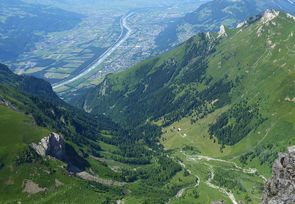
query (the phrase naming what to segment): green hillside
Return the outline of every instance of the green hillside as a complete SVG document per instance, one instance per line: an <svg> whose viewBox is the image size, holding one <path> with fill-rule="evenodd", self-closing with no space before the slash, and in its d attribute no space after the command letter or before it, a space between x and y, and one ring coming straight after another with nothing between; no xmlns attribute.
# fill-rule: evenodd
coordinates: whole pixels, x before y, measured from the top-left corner
<svg viewBox="0 0 295 204"><path fill-rule="evenodd" d="M183 186L194 184L194 176L186 175L180 165L158 150L158 146L153 138L161 133L157 127L152 125L143 125L131 131L121 127L104 116L100 115L90 115L63 102L52 92L52 88L45 81L30 77L14 75L6 66L0 65L0 136L1 141L0 150L0 203L13 203L17 202L28 203L77 203L114 203L121 199L129 203L164 203L176 194ZM32 142L37 143L51 132L55 132L65 137L65 159L61 160L50 157L40 157L31 147ZM81 179L79 173L87 173L88 177ZM52 97L43 97L45 92ZM26 89L27 85L34 88Z"/></svg>
<svg viewBox="0 0 295 204"><path fill-rule="evenodd" d="M19 76L12 74L5 65L0 65L0 76L1 80L0 89L0 129L1 133L0 158L0 180L1 186L0 190L1 194L0 203L13 203L20 202L31 203L35 202L42 203L49 203L60 202L64 200L71 202L82 202L86 198L93 199L93 202L103 202L111 194L115 199L117 195L117 190L99 187L88 188L87 182L72 176L67 172L65 163L54 159L42 158L34 152L30 146L33 142L37 143L51 132L55 131L64 135L69 146L67 153L69 157L74 156L75 160L71 159L77 166L79 162L88 159L82 157L82 146L90 135L84 134L85 139L74 128L79 125L82 130L94 128L85 126L77 117L78 114L74 115L71 109L61 102L53 92L51 86L47 83L41 80L29 77ZM72 197L77 193L77 189L85 194L85 196L77 197ZM56 117L61 117L66 124L60 125ZM109 176L113 178L114 174L110 174L111 171L106 168L101 172L109 172ZM96 192L98 188L102 188L102 192ZM51 97L50 102L44 99ZM27 89L31 93L24 93ZM44 97L43 93L47 93L47 97ZM115 126L110 121L110 126ZM80 114L80 118L86 118ZM26 89L27 85L32 88ZM107 195L104 191L110 192ZM96 128L101 128L101 124ZM69 151L71 148L76 150ZM49 110L52 115L48 114ZM103 164L97 163L98 166ZM106 126L106 130L110 128ZM81 145L79 149L77 145ZM63 109L68 107L68 110Z"/></svg>
<svg viewBox="0 0 295 204"><path fill-rule="evenodd" d="M288 14L271 10L235 29L224 28L218 33L202 33L197 35L170 52L158 57L145 61L126 71L116 74L111 74L96 88L90 91L85 101L79 103L85 110L92 113L103 113L124 126L130 128L139 126L143 124L156 124L162 127L162 133L161 142L173 158L182 162L188 171L201 177L199 197L193 199L202 203L207 201L202 200L208 193L203 186L214 188L212 183L225 188L229 192L233 192L236 202L240 200L246 203L260 203L261 187L266 177L270 176L272 163L279 151L284 151L286 147L295 143L294 130L295 98L294 85L295 78L294 42L295 18ZM193 193L188 189L180 199L188 198L187 203L192 203ZM217 174L222 167L226 177ZM240 175L232 173L233 169L240 171ZM234 167L227 169L226 165L233 165ZM223 195L228 194L219 189ZM210 181L210 172L213 177ZM202 177L204 171L206 176Z"/></svg>

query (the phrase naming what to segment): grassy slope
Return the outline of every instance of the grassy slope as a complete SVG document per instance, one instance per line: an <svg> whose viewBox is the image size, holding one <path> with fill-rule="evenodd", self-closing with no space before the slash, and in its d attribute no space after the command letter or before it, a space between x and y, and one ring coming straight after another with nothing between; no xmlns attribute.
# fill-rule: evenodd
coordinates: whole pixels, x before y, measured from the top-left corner
<svg viewBox="0 0 295 204"><path fill-rule="evenodd" d="M38 115L38 119L46 117L41 115L47 110L55 106L39 107L29 96L18 91L12 87L8 87L0 85L0 97L11 103L18 110L15 110L6 106L0 105L0 128L1 132L0 137L1 141L0 148L0 161L1 165L0 172L0 195L0 203L14 203L18 201L29 203L33 203L37 201L40 203L54 203L64 201L71 203L79 203L88 199L88 203L103 202L109 198L116 199L119 194L115 188L110 188L96 184L89 185L89 183L71 176L64 168L65 164L57 160L36 158L32 161L26 160L21 163L17 162L18 158L23 158L28 150L28 145L34 142L38 142L50 132L59 130L49 125L54 119L48 113L46 120L46 128L38 126L32 116L32 110ZM47 188L45 193L41 192L34 195L30 195L23 192L24 184L25 180L31 180L38 184L41 188ZM21 81L6 68L1 65L0 69L2 80L1 82L14 86L16 83ZM114 172L97 160L93 166L94 171L99 173L102 178L115 178ZM39 80L41 85L35 92L43 94L42 87L47 84ZM79 152L80 151L75 143L71 142L72 138L68 138L68 142ZM31 87L37 79L30 82L28 77L26 84ZM56 186L56 179L63 184L61 186ZM71 127L67 127L64 124L64 128L71 128L73 134L75 130ZM79 191L84 195L76 196ZM59 101L53 97L52 101ZM32 92L36 89L28 89ZM24 76L20 79L26 79ZM63 114L69 114L69 112Z"/></svg>
<svg viewBox="0 0 295 204"><path fill-rule="evenodd" d="M113 203L123 197L127 200L136 200L136 203L163 203L176 194L181 187L187 184L187 180L182 179L172 186L168 188L164 185L172 180L184 177L182 174L175 175L179 170L178 165L165 159L157 159L162 155L158 154L149 155L151 159L150 163L144 164L135 163L151 151L146 153L140 149L135 149L140 156L134 155L130 152L123 152L123 148L130 150L134 146L139 148L143 146L142 141L137 142L130 139L124 144L124 138L128 133L110 120L101 116L94 117L73 108L62 102L57 98L53 97L49 101L43 97L45 86L35 85L35 89L29 88L24 90L29 91L28 95L17 89L20 76L13 75L5 66L0 66L0 88L0 100L9 101L9 104L18 110L0 105L0 127L1 135L0 156L0 203L13 203L18 202L32 203L36 202L41 203L79 203L83 202L90 203ZM53 131L58 132L65 137L67 144L73 147L76 154L70 152L68 156L74 155L87 161L90 165L85 167L86 171L95 173L100 179L129 182L128 177L133 180L124 187L108 186L97 183L85 181L69 174L66 170L66 164L51 158L40 158L29 149L29 144L38 141ZM46 192L40 192L33 195L23 192L25 180L31 180L42 188L46 188ZM30 78L20 77L27 81L25 87L33 87ZM63 185L57 185L60 181ZM131 157L125 154L130 153Z"/></svg>
<svg viewBox="0 0 295 204"><path fill-rule="evenodd" d="M0 170L0 190L1 194L0 199L0 203L13 203L17 201L20 201L28 203L34 203L37 199L39 203L55 203L63 200L72 203L79 203L87 200L88 203L104 202L107 196L115 198L116 194L112 194L114 190L107 190L104 188L97 192L99 188L91 187L86 183L69 175L62 167L64 164L58 161L52 160L48 160L30 163L24 163L19 165L15 163L16 157L26 150L27 146L33 142L38 142L42 138L48 135L49 130L35 125L31 117L23 114L23 113L14 111L0 104L0 127L1 133L0 156L0 161L4 166ZM47 188L46 193L41 193L34 195L30 195L26 193L22 193L23 187L23 182L26 180L31 180L38 184L43 188ZM62 183L62 186L56 186L56 179ZM75 196L79 194L82 196Z"/></svg>
<svg viewBox="0 0 295 204"><path fill-rule="evenodd" d="M184 141L190 141L197 145L204 154L217 157L231 157L242 153L262 143L276 143L284 147L293 142L292 137L293 124L295 123L293 117L295 104L285 100L285 97L294 97L294 66L295 60L292 56L292 52L290 45L294 44L295 39L291 36L294 26L294 20L290 18L286 18L282 13L278 18L273 21L273 25L265 26L262 36L258 37L257 30L260 25L259 23L244 29L243 32L236 31L236 33L226 39L218 46L217 53L210 60L208 73L215 78L219 78L226 74L233 79L238 76L244 77L239 85L232 90L232 101L239 103L243 98L253 103L258 103L263 116L267 119L257 130L253 131L241 141L233 146L226 148L221 155L217 145L212 144L212 139L207 143L208 137L208 124L213 123L217 116L227 109L226 107L218 110L191 126L189 116L172 126L183 127L183 134L187 132L188 137ZM180 145L180 141L175 137L171 136L174 132L169 131L171 127L167 129L167 137L171 137L164 143L171 147L174 139L176 140L175 144ZM199 142L198 140L201 136L205 136L205 144ZM268 43L270 41L277 46L272 49ZM206 148L206 144L211 144L210 149ZM230 56L227 60L223 58Z"/></svg>
<svg viewBox="0 0 295 204"><path fill-rule="evenodd" d="M26 116L22 113L16 112L6 107L1 105L0 110L1 114L0 114L1 144L0 143L1 151L1 161L5 163L11 161L13 156L14 158L16 154L24 145L32 144L30 143L40 141L40 139L48 135L49 131L43 128L38 127L33 125L33 119L28 116Z"/></svg>
<svg viewBox="0 0 295 204"><path fill-rule="evenodd" d="M17 179L17 175L11 176L11 172L16 170L16 166L13 165L17 155L25 149L27 144L38 141L43 137L47 136L49 131L45 129L36 127L32 123L32 118L24 115L25 114L15 112L4 106L0 105L0 122L1 136L0 155L0 159L4 166L0 171L1 177L1 199L9 197L14 195L21 187L22 183L22 179ZM18 187L12 187L6 183L14 183L13 185Z"/></svg>
<svg viewBox="0 0 295 204"><path fill-rule="evenodd" d="M65 163L52 159L39 159L33 162L28 161L20 164L16 163L17 158L24 153L32 142L39 142L41 138L45 137L49 134L50 130L38 126L34 123L34 119L29 115L11 109L0 104L0 128L1 132L0 157L1 168L0 169L0 195L0 203L14 203L18 201L29 203L33 203L37 201L40 203L54 203L66 201L68 203L79 203L83 202L92 203L102 203L108 201L114 201L121 198L120 189L113 187L108 187L93 183L84 181L68 174L64 167ZM112 171L111 168L117 166L128 169L132 167L132 166L111 160L108 156L104 156L104 161L99 161L89 158L88 159L91 165L91 168L99 177L109 179L119 179L120 174ZM31 180L37 184L42 188L46 188L46 192L43 192L32 195L23 192L25 180ZM111 152L118 149L118 147L104 143L100 152L103 155L111 154ZM56 180L62 183L62 186L56 186ZM140 191L139 193L135 195L143 199ZM73 142L72 144L76 149L76 146Z"/></svg>
<svg viewBox="0 0 295 204"><path fill-rule="evenodd" d="M285 100L286 97L294 98L294 65L295 61L293 57L294 53L290 46L294 44L293 32L295 24L294 20L282 14L269 25L264 26L262 35L258 37L257 31L261 25L259 23L244 29L243 32L236 31L236 33L224 40L218 47L217 54L210 59L208 73L216 78L226 74L233 79L238 75L244 76L241 84L232 91L232 97L233 101L239 103L243 98L253 103L258 103L263 116L268 119L238 143L232 146L227 146L222 152L216 140L210 139L208 132L208 125L213 123L222 112L226 111L228 107L219 109L193 124L191 124L189 116L179 121L164 129L163 133L162 142L167 149L177 149L182 148L188 145L193 147L200 151L202 155L208 155L217 158L231 159L238 162L241 155L254 150L258 147L265 146L272 144L275 146L270 150L265 150L272 152L284 151L287 146L295 144L294 129L295 120L293 116L295 113L295 103ZM247 166L254 167L267 177L271 175L270 161L261 164L261 158L265 152L257 157L247 162ZM254 203L261 201L254 199L260 196L259 191L255 193L251 192L250 196ZM250 178L248 187L255 186L256 181ZM237 192L236 197L245 201L245 197L240 196L241 192ZM225 60L224 56L231 56ZM181 127L181 131L176 130ZM243 180L241 174L239 178ZM273 49L270 47L276 45Z"/></svg>

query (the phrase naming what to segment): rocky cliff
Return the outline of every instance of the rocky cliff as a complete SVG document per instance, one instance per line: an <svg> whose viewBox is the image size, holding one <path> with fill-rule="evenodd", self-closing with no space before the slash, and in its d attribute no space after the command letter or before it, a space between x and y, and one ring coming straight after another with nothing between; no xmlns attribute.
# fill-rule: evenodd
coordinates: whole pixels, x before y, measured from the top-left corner
<svg viewBox="0 0 295 204"><path fill-rule="evenodd" d="M90 167L88 161L78 154L78 153L71 145L67 144L62 136L54 132L49 134L49 136L42 138L40 142L38 144L34 143L30 146L35 150L37 154L43 157L48 156L50 156L62 161L66 164L67 164L67 170L72 173L75 173L84 171L86 167Z"/></svg>
<svg viewBox="0 0 295 204"><path fill-rule="evenodd" d="M46 137L41 139L41 141L37 144L34 143L31 145L34 150L41 156L46 156L48 155L56 158L60 160L64 160L65 158L65 144L64 140L62 136L56 133L50 133L49 136Z"/></svg>
<svg viewBox="0 0 295 204"><path fill-rule="evenodd" d="M288 152L286 153L279 154L279 158L274 162L273 167L273 177L267 182L264 193L262 204L295 204L295 146L288 148Z"/></svg>

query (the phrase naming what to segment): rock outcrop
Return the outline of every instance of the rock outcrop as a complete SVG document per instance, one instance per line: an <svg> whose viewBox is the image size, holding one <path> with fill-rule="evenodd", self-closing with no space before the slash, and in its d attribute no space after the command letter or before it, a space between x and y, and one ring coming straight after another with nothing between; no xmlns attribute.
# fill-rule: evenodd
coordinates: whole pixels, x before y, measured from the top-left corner
<svg viewBox="0 0 295 204"><path fill-rule="evenodd" d="M0 105L3 105L7 107L11 108L11 109L16 111L17 110L15 106L10 103L10 102L6 100L0 95Z"/></svg>
<svg viewBox="0 0 295 204"><path fill-rule="evenodd" d="M220 30L218 34L218 38L224 37L228 37L227 36L226 30L224 25L221 25L220 28Z"/></svg>
<svg viewBox="0 0 295 204"><path fill-rule="evenodd" d="M37 144L35 143L31 144L31 146L37 154L41 156L41 157L50 156L59 160L67 164L67 170L71 173L75 173L85 171L86 167L89 167L90 165L87 160L80 156L77 152L71 145L67 144L62 136L56 133L50 133L49 136L42 138L40 142Z"/></svg>
<svg viewBox="0 0 295 204"><path fill-rule="evenodd" d="M288 148L288 152L286 153L279 154L279 158L274 162L273 167L273 177L267 182L264 193L262 204L295 204L295 146Z"/></svg>
<svg viewBox="0 0 295 204"><path fill-rule="evenodd" d="M60 135L56 133L50 133L49 136L46 137L42 139L41 140L38 144L33 143L31 146L39 155L43 157L48 155L56 158L60 160L64 160L65 158L65 145L64 138Z"/></svg>
<svg viewBox="0 0 295 204"><path fill-rule="evenodd" d="M25 180L23 186L23 192L30 194L36 194L40 192L43 192L47 190L47 188L43 188L39 186L40 185L30 180Z"/></svg>

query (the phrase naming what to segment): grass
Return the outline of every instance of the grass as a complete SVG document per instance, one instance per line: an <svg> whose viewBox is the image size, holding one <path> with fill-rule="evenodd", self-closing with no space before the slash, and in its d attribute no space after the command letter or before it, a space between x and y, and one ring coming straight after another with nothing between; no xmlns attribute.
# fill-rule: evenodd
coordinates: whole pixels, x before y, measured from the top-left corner
<svg viewBox="0 0 295 204"><path fill-rule="evenodd" d="M243 29L243 32L236 31L231 33L227 38L223 39L217 47L216 53L210 57L207 71L207 75L213 77L213 80L217 80L227 75L229 79L235 79L238 75L242 80L235 86L231 93L232 102L230 106L235 103L239 103L242 98L250 103L254 104L258 103L261 114L267 120L238 143L232 146L226 146L223 152L221 153L217 144L213 143L209 138L208 133L208 125L213 123L220 114L225 111L229 107L224 107L210 114L203 119L198 120L196 124L190 124L190 116L186 117L170 126L164 129L163 140L162 142L167 149L173 149L182 147L187 145L191 145L197 148L205 155L230 159L250 150L261 144L276 143L282 148L295 143L292 137L293 125L295 121L292 117L295 110L295 103L284 101L287 96L291 97L295 96L294 89L294 68L295 58L288 57L291 53L287 48L295 41L290 36L294 22L286 17L282 14L275 20L276 26L272 25L265 26L265 30L262 35L258 38L257 30L260 25L259 23L255 24ZM270 48L267 43L270 39L277 46L274 48ZM173 131L173 127L179 127L183 130L181 132ZM287 66L282 66L286 62Z"/></svg>
<svg viewBox="0 0 295 204"><path fill-rule="evenodd" d="M18 152L22 150L25 146L34 142L40 141L40 139L48 135L50 131L44 128L37 127L33 123L33 119L29 116L27 116L22 113L17 112L10 109L4 106L0 105L0 125L1 133L0 137L1 141L0 148L0 160L5 164L11 162Z"/></svg>
<svg viewBox="0 0 295 204"><path fill-rule="evenodd" d="M227 109L227 108L220 109L200 120L195 124L191 124L191 117L186 117L179 121L174 123L168 127L163 129L162 142L167 149L178 149L182 148L186 146L192 146L199 150L202 154L214 157L222 157L222 155L226 155L230 151L230 147L225 149L224 153L221 153L219 144L211 139L208 133L208 125L212 122L223 112ZM182 131L177 131L179 127Z"/></svg>
<svg viewBox="0 0 295 204"><path fill-rule="evenodd" d="M1 132L0 137L1 141L0 148L0 162L5 165L0 170L0 203L15 203L19 202L30 203L60 203L62 199L68 203L80 203L84 202L91 203L102 203L109 199L115 201L118 194L117 190L86 182L68 174L64 167L65 164L59 161L52 159L46 159L31 163L24 163L17 165L15 162L17 156L23 151L33 142L38 142L42 138L48 135L50 131L47 129L36 126L31 117L20 112L17 112L7 107L0 105L0 128ZM46 191L33 195L23 193L23 184L25 180L31 180L36 183L41 187L47 189ZM114 172L110 172L110 169L104 166L101 162L90 160L91 164L93 164L93 168L99 172L101 177L114 177ZM60 181L63 184L60 186L56 186L56 180Z"/></svg>
<svg viewBox="0 0 295 204"><path fill-rule="evenodd" d="M237 103L242 99L254 104L258 103L260 111L266 120L256 129L252 131L240 141L232 146L228 146L221 152L217 143L209 137L208 130L209 125L215 122L219 115L227 110L231 106L226 106L208 115L194 124L191 124L191 116L186 117L168 127L164 128L161 142L167 150L173 150L178 155L182 154L178 150L187 146L193 147L193 152L216 158L220 158L235 161L240 166L256 168L261 174L267 177L271 176L271 161L263 161L263 154L255 158L245 164L241 164L239 160L240 156L247 152L254 151L259 147L264 147L270 144L275 145L272 149L267 151L274 153L286 151L286 147L295 144L294 129L295 131L295 121L293 116L295 113L295 103L289 102L284 99L287 97L294 97L294 58L290 58L290 52L285 52L292 41L288 36L292 31L290 29L290 21L283 20L281 15L276 21L277 27L270 25L270 32L266 31L258 40L256 31L257 27L253 26L245 28L244 32L234 33L220 43L218 47L215 55L210 58L207 74L213 77L215 80L222 77L226 74L230 79L234 79L238 76L242 77L241 83L231 91L232 104ZM225 164L215 163L210 160L209 164L212 165L216 172L224 172L219 178L223 175L227 180L228 183L230 179L238 180L240 185L244 187L247 191L242 191L235 189L230 189L234 194L237 200L241 200L245 201L249 199L249 203L259 203L261 200L261 189L264 183L254 175L240 173L230 170ZM209 168L201 161L198 165L194 162L188 162L183 158L187 168L204 179ZM269 39L280 48L271 49L265 44ZM210 190L206 189L202 197L202 190L199 190L200 198L207 196ZM220 185L220 181L213 180L214 183ZM191 203L189 199L183 203ZM202 200L203 203L209 203L205 200ZM283 27L285 32L280 31ZM250 44L251 49L247 49ZM182 131L177 131L179 127Z"/></svg>
<svg viewBox="0 0 295 204"><path fill-rule="evenodd" d="M232 191L237 201L245 201L245 198L250 198L251 202L248 203L260 203L261 191L264 181L260 178L254 174L250 174L244 173L231 164L217 161L195 160L191 160L194 156L185 155L178 151L174 151L173 156L175 158L182 161L185 165L185 169L191 171L192 175L198 176L200 180L200 185L197 187L188 186L187 190L186 190L181 198L174 198L171 203L210 203L213 201L219 201L223 200L227 203L232 203L225 194L221 192L216 189L210 187L206 182L210 174L211 167L215 173L212 183L216 185L225 187L228 191ZM198 196L196 198L195 194L196 190L198 192ZM238 185L229 185L232 183L236 183L236 181ZM223 179L220 182L220 178L225 178L225 182Z"/></svg>
<svg viewBox="0 0 295 204"><path fill-rule="evenodd" d="M222 200L226 202L224 203L230 203L230 200L223 194L217 190L209 187L206 183L205 183L208 178L209 171L208 168L204 162L194 162L187 160L187 159L184 155L177 151L173 155L183 161L183 162L186 166L186 169L191 171L192 175L196 175L199 177L200 181L200 185L197 187L190 188L186 191L182 197L177 199L175 198L172 203L210 203L213 201L220 201ZM198 198L194 197L192 193L193 190L197 190L199 194ZM195 181L195 176L193 176L193 180Z"/></svg>

